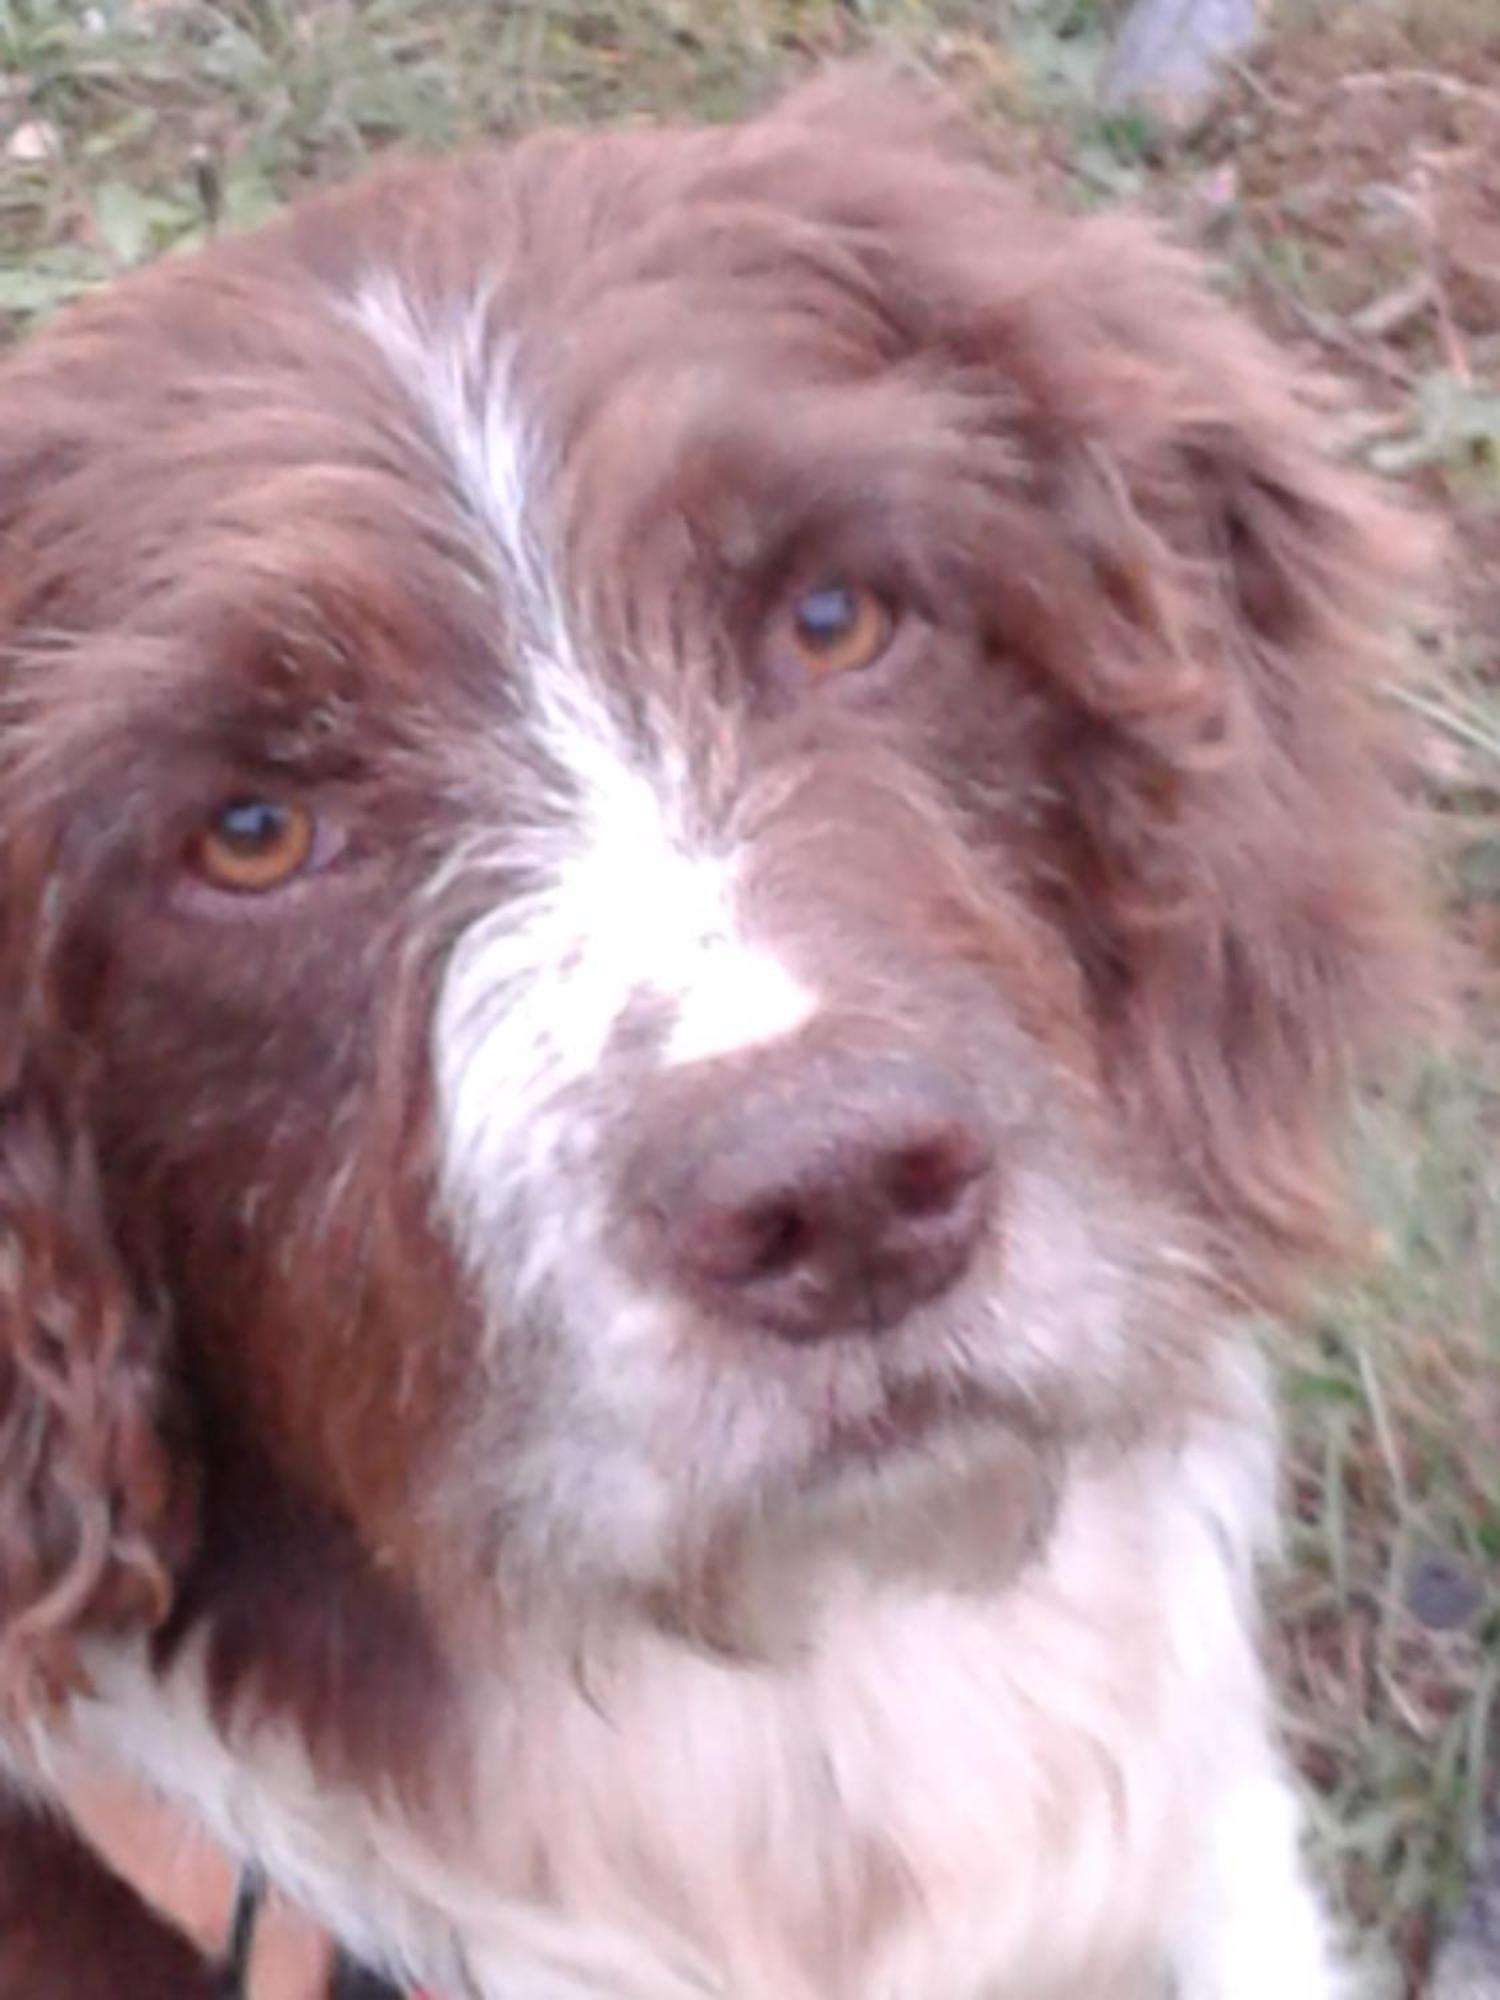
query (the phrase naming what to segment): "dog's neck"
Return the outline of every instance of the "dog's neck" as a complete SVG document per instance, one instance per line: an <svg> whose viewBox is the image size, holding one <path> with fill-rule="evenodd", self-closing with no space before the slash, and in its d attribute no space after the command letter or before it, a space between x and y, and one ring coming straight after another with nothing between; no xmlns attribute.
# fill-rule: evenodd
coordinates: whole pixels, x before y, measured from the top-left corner
<svg viewBox="0 0 1500 2000"><path fill-rule="evenodd" d="M981 1559L1015 1562L1021 1549L1003 1481L963 1502L978 1539L959 1553L943 1528L941 1499L894 1514L860 1498L866 1545L845 1516L796 1571L813 1615L750 1628L757 1645L711 1649L698 1627L624 1611L575 1632L565 1658L540 1630L496 1672L459 1676L467 1784L415 1808L376 1788L329 1781L297 1734L272 1717L221 1733L205 1702L201 1644L189 1643L163 1678L137 1652L100 1658L95 1698L80 1708L68 1756L105 1757L183 1799L230 1847L263 1860L278 1879L356 1949L445 1991L492 2000L511 1992L594 2000L681 2000L729 1990L748 2000L817 2000L876 1991L903 1966L896 1990L1036 1999L1052 1989L1137 1995L1110 1983L1139 1947L1128 1927L1152 1909L1182 1760L1211 1754L1211 1718L1198 1713L1163 1635L1215 1633L1235 1660L1251 1661L1245 1572L1266 1510L1266 1450L1234 1425L1182 1449L1143 1445L1091 1468L1070 1464L1053 1524L1015 1591ZM989 1979L981 1986L951 1958L961 1943Z"/></svg>

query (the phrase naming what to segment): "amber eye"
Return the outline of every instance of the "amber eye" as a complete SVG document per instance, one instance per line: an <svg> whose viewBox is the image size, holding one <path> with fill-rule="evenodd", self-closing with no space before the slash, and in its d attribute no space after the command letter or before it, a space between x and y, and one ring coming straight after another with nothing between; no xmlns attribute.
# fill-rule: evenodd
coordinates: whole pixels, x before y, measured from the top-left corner
<svg viewBox="0 0 1500 2000"><path fill-rule="evenodd" d="M245 797L227 802L198 834L189 853L194 870L215 887L245 894L265 893L283 885L305 868L313 846L313 819L302 805L258 797Z"/></svg>
<svg viewBox="0 0 1500 2000"><path fill-rule="evenodd" d="M834 582L803 593L791 606L790 642L799 661L815 675L843 674L868 667L885 651L893 635L894 623L890 610L873 589Z"/></svg>

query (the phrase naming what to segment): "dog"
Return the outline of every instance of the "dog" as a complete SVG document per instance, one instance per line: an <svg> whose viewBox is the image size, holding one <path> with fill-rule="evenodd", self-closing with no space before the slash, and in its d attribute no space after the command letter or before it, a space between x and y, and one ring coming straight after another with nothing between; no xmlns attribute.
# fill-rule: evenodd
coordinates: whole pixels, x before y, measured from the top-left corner
<svg viewBox="0 0 1500 2000"><path fill-rule="evenodd" d="M56 1814L81 1773L112 1770L179 1805L376 1969L461 2000L1327 2000L1343 1975L1305 1867L1256 1637L1255 1568L1275 1523L1275 1425L1252 1329L1339 1240L1338 1117L1356 1062L1401 1021L1416 928L1398 784L1377 704L1408 528L1322 447L1323 400L1141 220L1042 210L926 90L858 74L819 79L737 127L543 135L444 161L390 164L249 234L131 275L56 318L0 370L0 1409L0 1598L6 1702L0 1966L24 1964L27 1997L212 1991L178 1938L93 1869Z"/></svg>

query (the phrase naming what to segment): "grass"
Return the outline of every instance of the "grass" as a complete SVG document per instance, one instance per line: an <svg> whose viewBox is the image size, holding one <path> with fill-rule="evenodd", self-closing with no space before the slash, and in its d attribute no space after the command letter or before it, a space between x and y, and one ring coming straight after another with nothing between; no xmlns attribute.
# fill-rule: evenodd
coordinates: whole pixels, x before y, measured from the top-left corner
<svg viewBox="0 0 1500 2000"><path fill-rule="evenodd" d="M0 327L16 332L115 271L254 221L302 186L346 174L386 146L441 146L550 121L618 120L653 113L729 116L811 61L875 47L956 78L1021 159L1079 203L1139 194L1183 226L1212 180L1225 213L1216 228L1226 281L1279 327L1352 371L1384 416L1367 456L1450 513L1465 551L1459 616L1424 638L1424 672L1402 700L1434 807L1435 857L1454 925L1474 954L1472 1026L1447 1055L1374 1091L1361 1114L1357 1153L1380 1250L1368 1276L1327 1295L1310 1328L1277 1340L1291 1439L1288 1560L1279 1585L1277 1631L1288 1724L1313 1790L1325 1866L1348 1910L1392 1971L1422 1964L1434 1921L1459 1892L1466 1854L1495 1791L1500 1722L1500 1052L1487 1035L1500 984L1500 626L1465 592L1500 554L1500 410L1489 384L1500 372L1494 334L1434 310L1412 334L1370 343L1341 315L1367 269L1357 231L1373 190L1361 181L1321 237L1306 221L1302 166L1323 112L1297 79L1339 35L1375 36L1373 62L1405 62L1482 91L1500 62L1493 0L1285 0L1270 52L1215 124L1186 142L1139 112L1100 114L1093 96L1114 0L434 0L0 0Z"/></svg>
<svg viewBox="0 0 1500 2000"><path fill-rule="evenodd" d="M1031 114L1075 99L1097 65L1102 0L1020 0L1011 37L994 38L995 6L960 0L616 0L223 0L0 0L0 120L10 113L13 139L0 181L0 314L19 325L139 258L197 242L214 227L250 224L300 186L349 173L383 146L439 147L544 123L619 120L652 113L728 118L768 90L775 79L818 58L873 49L961 75L979 98Z"/></svg>
<svg viewBox="0 0 1500 2000"><path fill-rule="evenodd" d="M1282 1372L1293 1449L1288 1557L1277 1604L1290 1729L1318 1802L1318 1827L1348 1912L1360 1932L1406 1962L1423 1955L1432 1918L1454 1901L1493 1789L1497 1722L1500 1718L1500 1148L1500 1060L1474 1046L1426 1067L1401 1090L1364 1106L1358 1151L1367 1207L1376 1224L1378 1255L1365 1281L1329 1295L1308 1329L1283 1341Z"/></svg>

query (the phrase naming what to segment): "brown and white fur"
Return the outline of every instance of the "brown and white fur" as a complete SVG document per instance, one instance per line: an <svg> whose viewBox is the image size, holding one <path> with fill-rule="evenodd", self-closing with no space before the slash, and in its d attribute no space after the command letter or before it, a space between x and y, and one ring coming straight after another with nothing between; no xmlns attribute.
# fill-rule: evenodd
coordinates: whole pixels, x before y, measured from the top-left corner
<svg viewBox="0 0 1500 2000"><path fill-rule="evenodd" d="M460 2000L1322 2000L1336 1981L1258 1664L1253 1568L1273 1524L1273 1420L1246 1321L1331 1240L1335 1197L1325 1144L1354 1057L1397 1002L1412 934L1372 693L1406 531L1318 452L1316 411L1291 374L1142 223L1042 213L926 97L855 77L820 84L738 128L560 137L380 173L251 235L137 275L58 319L0 370L0 1600L14 1787L0 1860L0 1974L20 1903L2 1893L73 1772L108 1764L178 1800L373 1963ZM225 813L269 803L309 844L284 881L227 887L202 858ZM833 591L879 620L877 646L847 671L817 672L804 625ZM30 1942L32 1994L86 1994L83 1904L64 1931Z"/></svg>

